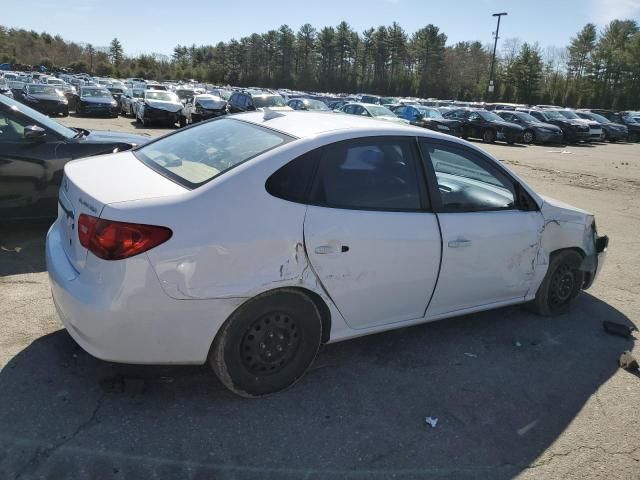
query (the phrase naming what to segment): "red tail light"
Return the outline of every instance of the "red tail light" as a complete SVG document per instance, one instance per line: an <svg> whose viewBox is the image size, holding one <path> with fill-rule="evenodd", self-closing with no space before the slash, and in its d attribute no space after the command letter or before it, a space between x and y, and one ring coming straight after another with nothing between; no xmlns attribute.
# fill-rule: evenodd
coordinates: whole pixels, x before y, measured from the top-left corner
<svg viewBox="0 0 640 480"><path fill-rule="evenodd" d="M107 260L116 260L128 258L142 253L163 243L172 237L172 232L169 228L158 226L113 221L99 218L81 213L78 222L78 233L80 244L98 257Z"/></svg>

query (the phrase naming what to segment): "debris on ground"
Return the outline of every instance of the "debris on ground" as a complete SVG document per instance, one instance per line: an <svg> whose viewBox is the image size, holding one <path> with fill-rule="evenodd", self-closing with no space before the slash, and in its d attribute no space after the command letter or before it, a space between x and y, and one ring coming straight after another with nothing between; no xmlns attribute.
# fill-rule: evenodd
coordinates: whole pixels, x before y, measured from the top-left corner
<svg viewBox="0 0 640 480"><path fill-rule="evenodd" d="M432 428L436 428L438 422L438 418L429 416L424 418L427 425L431 426Z"/></svg>
<svg viewBox="0 0 640 480"><path fill-rule="evenodd" d="M20 247L8 248L4 246L0 246L0 250L5 252L16 253L20 253L22 249L22 247Z"/></svg>
<svg viewBox="0 0 640 480"><path fill-rule="evenodd" d="M524 436L527 432L536 426L538 422L538 420L534 420L534 421L528 424L517 430L517 434L520 436Z"/></svg>
<svg viewBox="0 0 640 480"><path fill-rule="evenodd" d="M522 346L521 342L519 341L515 341L514 344L514 346L518 347L518 348Z"/></svg>
<svg viewBox="0 0 640 480"><path fill-rule="evenodd" d="M464 355L471 358L476 358L479 356L476 354L468 352L464 352Z"/></svg>
<svg viewBox="0 0 640 480"><path fill-rule="evenodd" d="M568 154L572 154L572 152L568 150L554 150L546 152L549 153L553 153Z"/></svg>
<svg viewBox="0 0 640 480"><path fill-rule="evenodd" d="M630 372L636 373L640 370L640 366L635 358L630 351L625 351L620 357L618 363L620 367Z"/></svg>
<svg viewBox="0 0 640 480"><path fill-rule="evenodd" d="M634 327L630 327L626 325L614 322L608 321L603 321L603 327L605 331L611 334L619 336L626 338L633 338L632 332L637 329Z"/></svg>

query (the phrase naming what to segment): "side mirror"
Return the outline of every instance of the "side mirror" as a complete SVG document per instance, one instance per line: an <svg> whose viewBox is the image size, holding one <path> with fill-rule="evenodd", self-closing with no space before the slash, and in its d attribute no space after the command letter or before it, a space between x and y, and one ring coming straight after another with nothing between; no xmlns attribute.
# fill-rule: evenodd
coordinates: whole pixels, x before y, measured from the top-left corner
<svg viewBox="0 0 640 480"><path fill-rule="evenodd" d="M25 127L23 133L23 137L28 140L39 140L43 139L46 135L46 130L36 125L30 125Z"/></svg>

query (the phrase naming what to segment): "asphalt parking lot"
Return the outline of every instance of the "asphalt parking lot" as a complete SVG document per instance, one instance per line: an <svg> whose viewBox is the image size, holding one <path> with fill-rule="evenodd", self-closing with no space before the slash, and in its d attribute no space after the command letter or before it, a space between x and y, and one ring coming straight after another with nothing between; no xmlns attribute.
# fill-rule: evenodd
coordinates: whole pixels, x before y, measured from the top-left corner
<svg viewBox="0 0 640 480"><path fill-rule="evenodd" d="M116 365L93 359L74 343L57 319L49 290L43 255L46 224L3 226L0 232L0 283L0 478L90 478L94 479L149 478L261 478L266 479L385 478L573 478L640 479L640 376L618 369L617 359L625 349L640 353L633 341L609 335L602 330L603 319L630 325L640 322L640 144L601 144L576 146L519 146L491 145L486 148L528 181L538 191L596 213L599 231L611 237L607 265L591 290L580 295L575 310L562 317L546 319L513 307L418 326L326 346L309 373L292 389L262 400L244 400L229 393L206 367L159 367ZM61 121L67 125L161 135L168 130L161 128L139 128L131 118L89 119L72 116ZM439 418L435 429L425 424L426 416Z"/></svg>

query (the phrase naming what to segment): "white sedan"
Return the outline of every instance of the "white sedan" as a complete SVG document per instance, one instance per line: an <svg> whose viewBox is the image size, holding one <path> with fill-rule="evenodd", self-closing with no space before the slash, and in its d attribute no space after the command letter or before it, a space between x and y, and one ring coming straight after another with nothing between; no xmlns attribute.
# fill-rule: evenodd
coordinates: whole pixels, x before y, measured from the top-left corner
<svg viewBox="0 0 640 480"><path fill-rule="evenodd" d="M420 128L346 115L265 111L230 116L189 127L130 151L68 162L59 196L59 215L47 235L46 256L53 296L60 318L73 338L89 353L107 361L153 364L210 364L220 380L234 393L252 397L280 391L298 380L314 360L321 344L508 305L527 303L542 315L562 314L581 291L591 285L604 260L608 237L598 237L593 215L537 194L510 170L473 144Z"/></svg>

